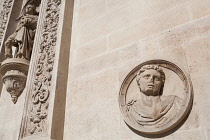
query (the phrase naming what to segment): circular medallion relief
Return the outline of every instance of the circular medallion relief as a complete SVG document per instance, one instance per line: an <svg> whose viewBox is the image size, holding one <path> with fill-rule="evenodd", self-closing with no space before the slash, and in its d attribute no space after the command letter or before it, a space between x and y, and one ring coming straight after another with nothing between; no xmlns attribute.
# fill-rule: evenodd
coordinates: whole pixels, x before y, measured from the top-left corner
<svg viewBox="0 0 210 140"><path fill-rule="evenodd" d="M142 133L147 134L158 134L163 133L170 130L179 124L185 117L189 112L190 108L192 104L192 87L191 82L187 74L181 69L176 65L168 61L164 60L151 60L143 63L134 68L126 77L121 86L119 97L119 102L121 111L123 115L124 121L132 128Z"/></svg>

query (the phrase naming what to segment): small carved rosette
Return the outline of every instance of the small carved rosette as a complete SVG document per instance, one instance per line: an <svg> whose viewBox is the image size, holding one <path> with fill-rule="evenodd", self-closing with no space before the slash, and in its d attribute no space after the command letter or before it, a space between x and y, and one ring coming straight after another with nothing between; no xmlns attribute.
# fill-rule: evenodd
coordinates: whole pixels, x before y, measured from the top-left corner
<svg viewBox="0 0 210 140"><path fill-rule="evenodd" d="M178 125L185 118L192 106L192 87L189 76L181 69L176 65L168 61L164 60L151 60L143 63L139 65L130 72L127 76L123 82L120 90L119 99L120 108L125 121L130 127L130 128L138 131L143 134L149 135L153 135L160 134L164 133L175 128L176 129Z"/></svg>
<svg viewBox="0 0 210 140"><path fill-rule="evenodd" d="M9 94L10 93L12 100L14 104L17 102L18 98L21 94L23 91L25 87L27 76L28 69L29 65L29 61L21 59L15 58L10 58L12 59L8 59L4 61L3 61L0 67L0 71L2 75L3 75L2 80L5 85L6 90Z"/></svg>

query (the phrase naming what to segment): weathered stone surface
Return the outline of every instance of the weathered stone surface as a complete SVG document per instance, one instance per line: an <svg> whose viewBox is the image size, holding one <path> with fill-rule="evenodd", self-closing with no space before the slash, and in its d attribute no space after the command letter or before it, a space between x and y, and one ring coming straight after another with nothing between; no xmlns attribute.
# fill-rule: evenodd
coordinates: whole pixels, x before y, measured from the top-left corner
<svg viewBox="0 0 210 140"><path fill-rule="evenodd" d="M159 44L159 40L155 37L156 38L152 38L148 40L141 41L139 44L141 51L141 56L143 56L153 54L159 52L160 45Z"/></svg>
<svg viewBox="0 0 210 140"><path fill-rule="evenodd" d="M71 16L69 19L70 12L73 7L69 0L63 0L61 6L60 23L58 27L58 43L56 46L54 70L52 84L50 89L56 92L55 97L51 96L49 108L48 126L53 125L52 130L48 131L52 137L40 135L34 139L41 140L55 139L57 135L64 135L64 140L75 139L106 140L104 139L119 140L137 140L152 139L133 132L126 124L122 118L119 107L118 98L121 84L127 74L136 66L145 61L153 59L164 59L175 63L188 73L192 81L194 93L194 99L192 109L186 120L180 128L166 136L162 135L154 139L167 140L175 140L179 139L190 140L206 140L210 139L209 85L210 73L209 60L210 44L209 39L210 35L210 19L209 0L139 0L75 0L73 22L71 26ZM5 90L3 88L0 99L0 110L2 115L0 115L0 140L17 140L19 135L26 93L24 92L15 106L11 103L9 94L5 94ZM175 76L171 75L166 79L169 86L165 85L165 90L173 92L180 90L183 85L174 86L181 80ZM58 116L65 113L65 127L64 134L61 128L63 118ZM39 37L35 43L39 48L41 40L42 32L37 32ZM67 72L63 71L63 64L66 71L68 66L68 55L70 49L68 77ZM33 83L34 79L29 79L28 82ZM68 81L67 92L65 88ZM53 47L49 43L47 47ZM39 58L34 56L33 60ZM57 106L57 110L52 109ZM43 12L42 8L38 11ZM65 105L65 97L66 99L66 108ZM46 16L41 14L43 18ZM39 27L39 31L43 30ZM33 88L29 88L28 92Z"/></svg>
<svg viewBox="0 0 210 140"><path fill-rule="evenodd" d="M192 78L198 78L203 77L207 75L209 75L210 67L209 65L210 61L210 45L209 36L207 37L198 39L194 41L193 41L187 45L186 46L186 56L188 63L190 73Z"/></svg>
<svg viewBox="0 0 210 140"><path fill-rule="evenodd" d="M0 0L0 12L2 9L3 0Z"/></svg>
<svg viewBox="0 0 210 140"><path fill-rule="evenodd" d="M119 132L120 120L118 104L117 100L118 92L118 78L117 73L114 69L110 69L86 78L70 82L69 85L68 92L72 93L67 95L68 100L66 105L70 106L68 116L66 116L68 123L73 124L68 126L66 130L72 131L66 135L65 139L72 138L77 138L77 140L79 135L81 137L78 139L102 139L106 138L111 139L113 135L119 138ZM115 82L113 83L109 81Z"/></svg>
<svg viewBox="0 0 210 140"><path fill-rule="evenodd" d="M133 24L137 23L138 19L139 18L134 18L140 15L139 14L137 10L137 7L131 6L127 6L129 7L122 8L113 12L107 14L103 16L100 16L92 21L91 21L84 25L79 28L80 37L79 35L80 41L80 45L82 45L99 37L101 37L114 31L118 30L131 24Z"/></svg>
<svg viewBox="0 0 210 140"><path fill-rule="evenodd" d="M194 89L195 95L194 93L195 98L195 102L198 110L199 120L201 126L204 127L205 133L208 140L209 136L210 120L209 112L210 114L209 107L209 102L208 102L210 98L209 92L209 88L210 80L209 81L210 75L207 76L195 79L192 80L192 81L195 86L194 85Z"/></svg>
<svg viewBox="0 0 210 140"><path fill-rule="evenodd" d="M72 45L72 54L70 60L72 64L69 70L69 82L68 99L70 100L67 105L69 108L67 113L70 118L66 117L68 124L73 124L66 126L65 132L73 132L65 136L66 139L70 137L75 139L78 134L89 139L107 139L111 137L111 139L149 139L136 134L131 130L128 127L121 118L119 123L116 118L120 113L109 108L103 109L106 112L110 112L113 117L109 116L111 122L118 122L113 124L117 129L114 135L111 130L100 127L101 125L105 126L105 120L101 119L97 120L100 116L98 112L105 113L99 110L104 107L95 105L98 103L90 103L96 97L101 103L110 96L99 96L104 98L102 99L96 96L99 92L98 87L102 89L102 93L108 92L114 94L118 93L119 87L127 74L136 66L145 61L153 59L165 59L176 64L189 74L193 82L195 95L192 109L184 124L176 131L165 137L157 138L160 139L197 139L206 139L209 129L202 120L205 115L205 109L201 109L207 107L206 103L201 103L204 97L200 98L200 92L204 89L194 82L205 77L208 73L208 39L210 21L208 16L201 18L206 15L208 10L205 10L196 17L191 6L190 2L197 3L194 1L185 1L181 0L177 1L140 1L136 0L126 1L112 0L114 1L107 0L107 9L93 15L94 21L87 19L85 23L78 23L73 32L75 42ZM115 88L110 84L104 84L111 87L108 89L100 87L104 78L99 76L111 70L116 71L112 74L108 75L112 77L117 74L116 80L118 84L111 82L116 86ZM90 53L83 56L86 51L96 48L101 45L98 41L108 37L107 44L107 49L106 53L102 52L101 48L94 53ZM83 112L87 113L88 111L92 113L87 115L88 120L82 120ZM196 12L203 3L209 3L204 0L194 8ZM116 95L111 97L110 102L116 105L114 102ZM71 120L77 120L80 125L78 126ZM175 91L177 87L172 87L170 90ZM93 1L90 1L81 6L83 6ZM103 132L100 130L106 130L106 134ZM201 46L199 49L194 46ZM97 82L99 86L94 86ZM84 133L79 134L79 130ZM98 113L93 112L97 109ZM172 85L177 82L171 82ZM200 20L192 21L199 18ZM92 78L97 76L98 79ZM104 120L102 124L100 120ZM85 123L85 127L81 126ZM78 112L74 114L71 112ZM107 125L110 123L106 121ZM108 136L109 133L112 137ZM110 82L115 80L109 80ZM206 117L205 121L208 121ZM79 60L81 58L84 60Z"/></svg>
<svg viewBox="0 0 210 140"><path fill-rule="evenodd" d="M83 46L82 46L76 50L76 55L75 53L76 61L75 63L79 63L85 61L94 57L98 57L97 56L105 54L107 49L107 41L106 36L105 38L101 38L97 40L95 40L95 41Z"/></svg>
<svg viewBox="0 0 210 140"><path fill-rule="evenodd" d="M90 1L92 0L77 0L80 1L80 5L83 5L89 2Z"/></svg>
<svg viewBox="0 0 210 140"><path fill-rule="evenodd" d="M144 39L145 38L149 37L154 36L157 34L175 26L177 26L186 22L189 21L188 13L185 7L181 7L173 9L172 9L157 16L147 19L141 21L137 24L126 29L113 33L109 36L109 47L113 49L121 47L129 43ZM175 18L179 15L179 19Z"/></svg>
<svg viewBox="0 0 210 140"><path fill-rule="evenodd" d="M79 16L78 22L81 24L85 24L86 22L91 20L92 21L95 17L99 16L105 12L106 8L106 0L99 0L101 1L95 0L91 0L91 1L80 7Z"/></svg>
<svg viewBox="0 0 210 140"><path fill-rule="evenodd" d="M23 112L25 96L25 92L23 92L22 96L19 97L19 101L14 105L11 101L11 98L9 94L7 93L5 87L4 89L3 87L1 96L0 101L1 108L0 106L1 113L0 122L0 139L3 140L15 140L18 138L19 134L20 126Z"/></svg>
<svg viewBox="0 0 210 140"><path fill-rule="evenodd" d="M151 137L153 138L152 139L163 140L176 140L180 139L191 140L204 140L206 139L202 131L204 130L200 128L196 128L198 129L186 130L182 131L178 131L176 132L161 138L157 137ZM137 135L128 128L126 124L122 125L122 132L121 130L122 138L124 140L128 140L126 139L133 140L150 140L151 138L147 138L142 136ZM124 123L123 121L122 123Z"/></svg>
<svg viewBox="0 0 210 140"><path fill-rule="evenodd" d="M72 70L70 74L71 75L71 79L79 78L92 74L94 74L103 70L108 69L112 67L123 65L126 62L135 58L139 55L140 52L136 43L133 44L123 49L113 51L110 53L106 54L96 57L93 59L83 62L72 67L69 68L72 69Z"/></svg>
<svg viewBox="0 0 210 140"><path fill-rule="evenodd" d="M194 0L190 0L187 4L189 7L192 17L192 19L196 19L206 16L210 14L210 10L207 8L210 4L210 1L208 0L199 0L201 1Z"/></svg>

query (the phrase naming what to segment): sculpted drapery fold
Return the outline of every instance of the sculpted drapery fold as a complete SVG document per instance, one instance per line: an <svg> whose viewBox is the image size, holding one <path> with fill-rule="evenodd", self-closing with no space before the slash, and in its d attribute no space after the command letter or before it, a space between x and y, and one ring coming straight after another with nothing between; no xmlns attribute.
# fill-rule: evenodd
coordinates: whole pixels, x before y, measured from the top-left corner
<svg viewBox="0 0 210 140"><path fill-rule="evenodd" d="M38 18L38 13L36 9L39 6L36 1L32 0L31 0L27 2L26 3L22 10L20 17L18 17L19 22L15 31L12 35L9 36L5 43L5 57L8 58L19 58L23 59L30 60L31 55L32 51L33 45L36 29ZM12 47L15 47L16 49L14 53L12 51Z"/></svg>
<svg viewBox="0 0 210 140"><path fill-rule="evenodd" d="M149 60L142 63L136 67L128 74L123 82L120 90L119 99L120 107L124 120L132 129L136 130L141 133L147 135L157 135L167 133L171 130L175 129L183 120L189 112L192 105L192 94L193 96L191 81L186 72L181 69L176 65L166 60L154 59L156 60ZM176 85L168 84L171 80L173 84L173 79L167 77L173 77L178 79L181 85L177 91L173 90Z"/></svg>

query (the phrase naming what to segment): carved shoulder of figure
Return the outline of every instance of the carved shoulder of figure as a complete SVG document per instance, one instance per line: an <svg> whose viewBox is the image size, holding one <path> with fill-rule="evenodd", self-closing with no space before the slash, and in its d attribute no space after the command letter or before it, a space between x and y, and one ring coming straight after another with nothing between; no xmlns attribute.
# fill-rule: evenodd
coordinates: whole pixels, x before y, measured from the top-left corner
<svg viewBox="0 0 210 140"><path fill-rule="evenodd" d="M36 15L27 15L23 17L29 22L37 22L38 20L38 16Z"/></svg>
<svg viewBox="0 0 210 140"><path fill-rule="evenodd" d="M163 101L162 104L163 102L162 106L164 106L168 108L169 107L170 109L171 106L175 106L179 108L181 108L183 101L184 100L179 97L174 95L170 95L168 96L162 96L161 99Z"/></svg>
<svg viewBox="0 0 210 140"><path fill-rule="evenodd" d="M131 106L137 101L133 99L129 101L128 100L127 106Z"/></svg>
<svg viewBox="0 0 210 140"><path fill-rule="evenodd" d="M129 98L131 99L127 101L127 106L132 106L137 100L141 100L140 95L138 93L134 93L132 97L133 98Z"/></svg>
<svg viewBox="0 0 210 140"><path fill-rule="evenodd" d="M178 105L180 108L183 104L183 102L184 100L177 96L175 96L174 103Z"/></svg>
<svg viewBox="0 0 210 140"><path fill-rule="evenodd" d="M128 101L125 107L127 114L129 112L132 106L136 101L137 100L133 100L133 99L129 101Z"/></svg>
<svg viewBox="0 0 210 140"><path fill-rule="evenodd" d="M18 32L23 26L24 28L24 26L27 22L27 20L23 17L22 17L19 22L18 24L15 32Z"/></svg>

